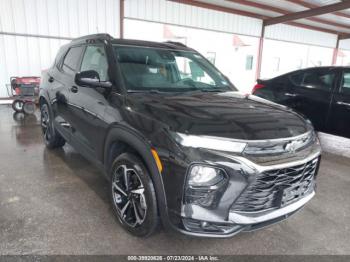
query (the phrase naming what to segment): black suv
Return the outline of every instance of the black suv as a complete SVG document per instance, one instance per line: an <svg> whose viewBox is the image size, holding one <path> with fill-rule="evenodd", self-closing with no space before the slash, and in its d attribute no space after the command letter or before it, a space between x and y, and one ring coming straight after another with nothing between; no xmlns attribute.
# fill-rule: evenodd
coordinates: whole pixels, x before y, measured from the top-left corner
<svg viewBox="0 0 350 262"><path fill-rule="evenodd" d="M311 124L289 109L254 96L240 94L225 76L196 51L181 44L172 42L160 43L131 40L122 40L99 34L76 39L61 48L52 67L43 73L40 94L41 122L45 144L50 148L62 147L67 142L102 170L110 184L109 190L113 209L122 226L134 235L147 236L154 232L161 220L164 226L190 235L213 237L228 237L242 231L254 230L282 220L297 211L314 196L315 181L320 159L320 146Z"/></svg>

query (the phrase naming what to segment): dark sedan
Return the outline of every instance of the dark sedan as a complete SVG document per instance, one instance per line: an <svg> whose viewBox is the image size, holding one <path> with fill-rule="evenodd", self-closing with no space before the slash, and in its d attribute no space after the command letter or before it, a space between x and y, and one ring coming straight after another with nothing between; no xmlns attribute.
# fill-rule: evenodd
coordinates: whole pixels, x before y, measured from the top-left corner
<svg viewBox="0 0 350 262"><path fill-rule="evenodd" d="M286 106L290 107L309 118L314 125L316 130L322 131L341 136L350 137L350 125L347 123L350 118L350 67L317 67L300 70L285 74L269 80L258 80L252 91L253 94Z"/></svg>

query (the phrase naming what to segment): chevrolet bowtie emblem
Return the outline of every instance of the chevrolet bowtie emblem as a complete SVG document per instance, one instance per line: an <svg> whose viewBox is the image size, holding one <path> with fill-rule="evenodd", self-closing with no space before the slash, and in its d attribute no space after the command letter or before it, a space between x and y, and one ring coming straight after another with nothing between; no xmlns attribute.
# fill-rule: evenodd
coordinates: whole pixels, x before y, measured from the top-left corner
<svg viewBox="0 0 350 262"><path fill-rule="evenodd" d="M297 141L293 141L286 143L284 147L284 150L288 152L293 153L295 152L298 146L299 142Z"/></svg>

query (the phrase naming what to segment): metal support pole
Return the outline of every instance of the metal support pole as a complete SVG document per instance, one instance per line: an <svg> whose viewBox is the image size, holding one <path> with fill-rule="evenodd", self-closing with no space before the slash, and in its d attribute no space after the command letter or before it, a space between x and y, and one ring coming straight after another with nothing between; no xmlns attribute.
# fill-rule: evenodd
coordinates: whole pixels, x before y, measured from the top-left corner
<svg viewBox="0 0 350 262"><path fill-rule="evenodd" d="M332 61L332 65L336 65L338 55L339 47L340 38L338 34L337 39L336 47L334 48Z"/></svg>
<svg viewBox="0 0 350 262"><path fill-rule="evenodd" d="M124 1L126 0L120 0L120 11L119 9L120 13L119 12L120 16L120 19L119 23L120 29L120 39L123 39L124 37Z"/></svg>
<svg viewBox="0 0 350 262"><path fill-rule="evenodd" d="M262 30L259 42L258 51L257 62L256 75L256 79L259 79L261 74L262 58L263 53L263 49L265 33L265 25L263 22L262 29Z"/></svg>

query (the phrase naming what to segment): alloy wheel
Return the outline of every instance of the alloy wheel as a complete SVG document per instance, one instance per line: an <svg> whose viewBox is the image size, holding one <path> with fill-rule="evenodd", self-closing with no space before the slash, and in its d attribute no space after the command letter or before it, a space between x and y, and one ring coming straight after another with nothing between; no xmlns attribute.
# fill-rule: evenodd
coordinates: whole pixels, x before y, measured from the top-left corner
<svg viewBox="0 0 350 262"><path fill-rule="evenodd" d="M113 201L116 208L118 212L119 218L125 223L131 227L137 227L141 225L144 221L146 217L147 211L147 207L146 203L144 187L139 175L135 169L129 168L125 165L122 165L116 168L112 180L112 187Z"/></svg>

